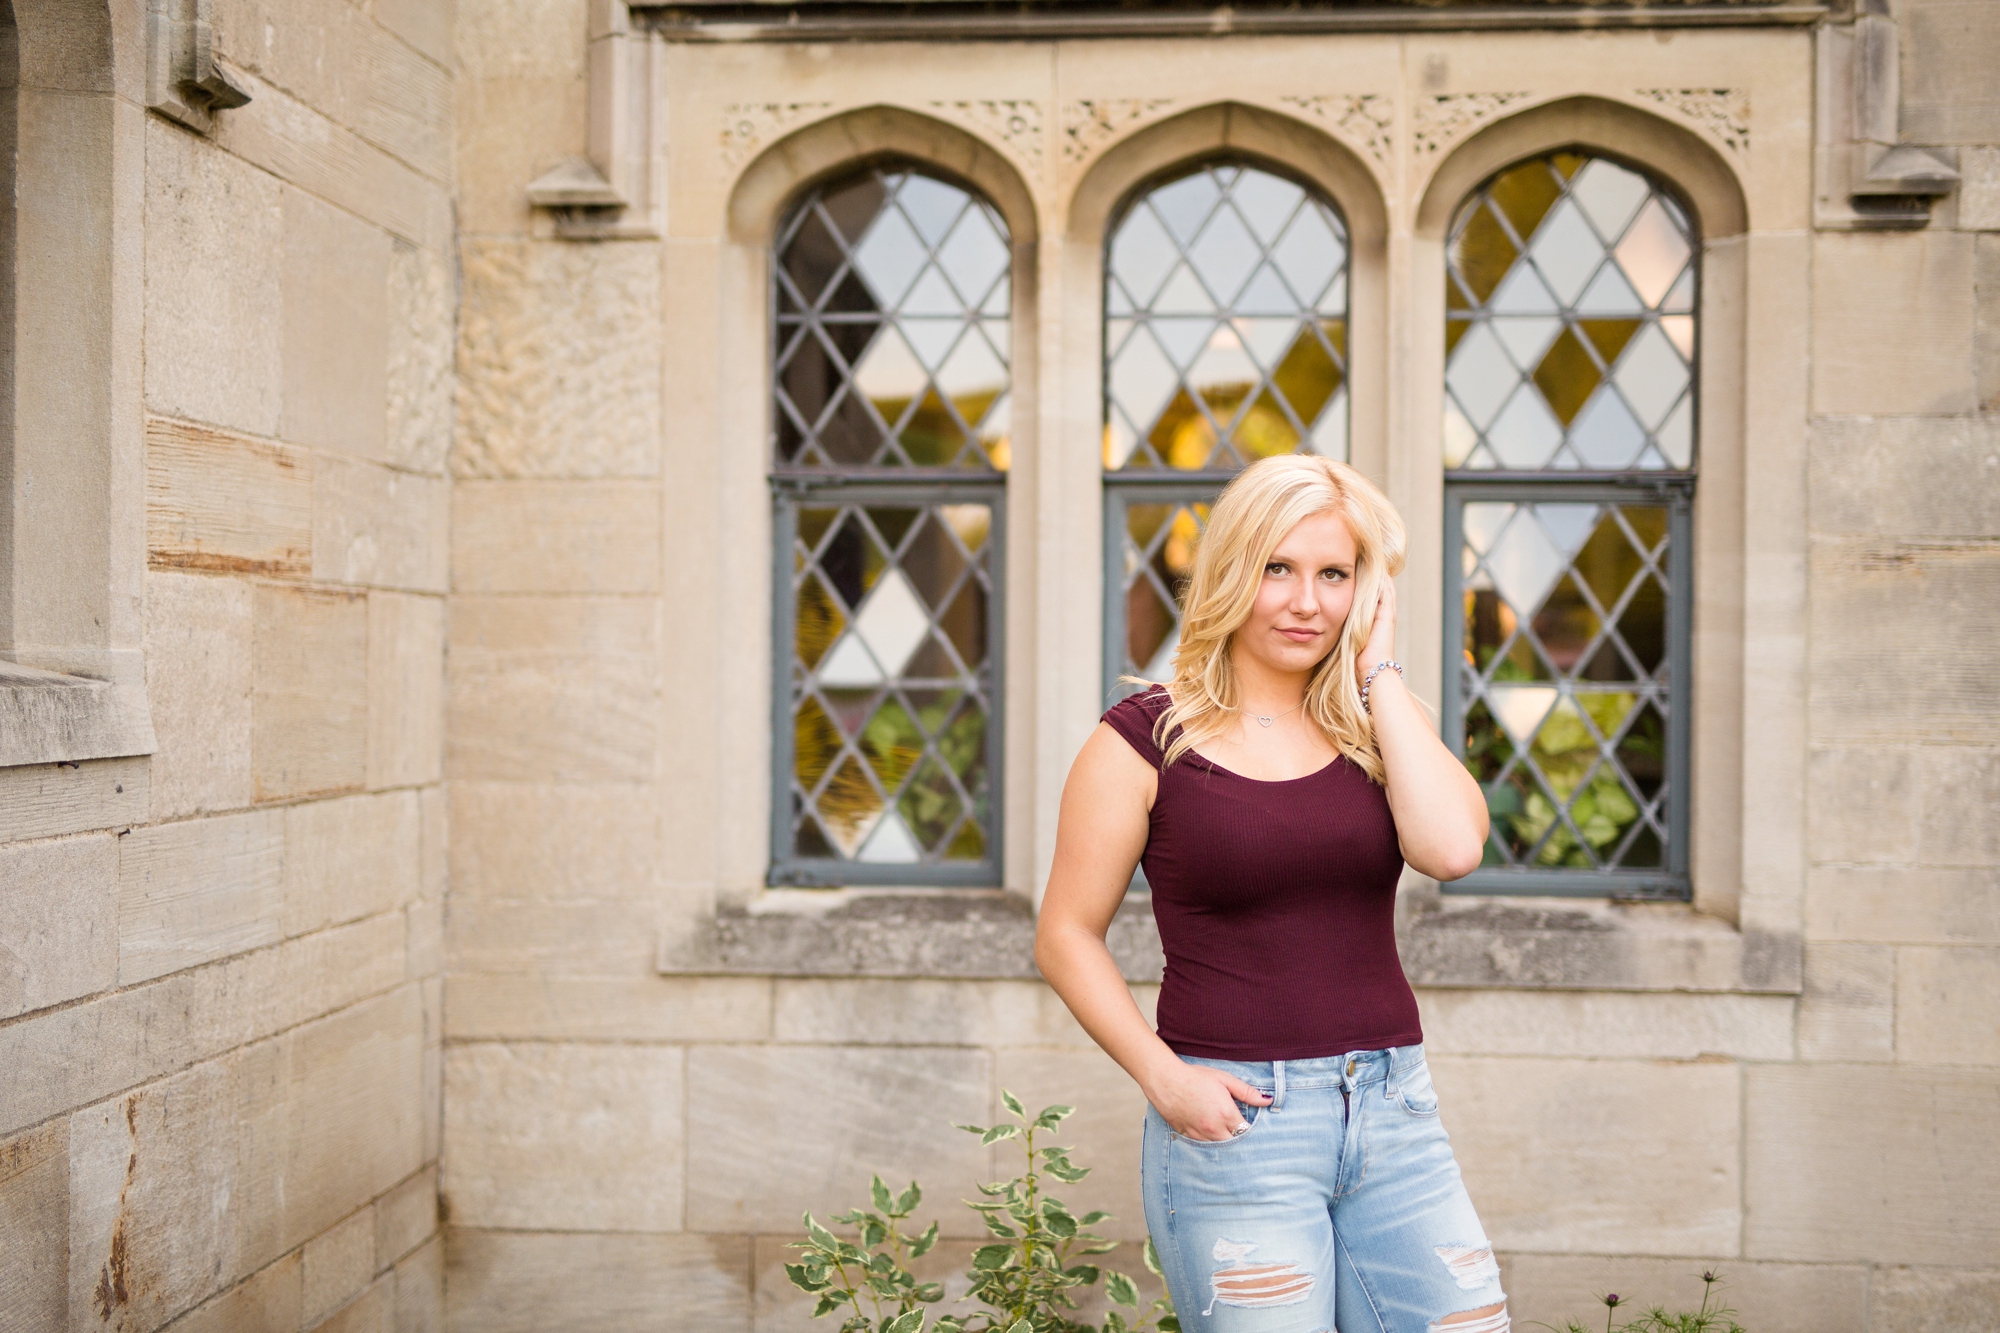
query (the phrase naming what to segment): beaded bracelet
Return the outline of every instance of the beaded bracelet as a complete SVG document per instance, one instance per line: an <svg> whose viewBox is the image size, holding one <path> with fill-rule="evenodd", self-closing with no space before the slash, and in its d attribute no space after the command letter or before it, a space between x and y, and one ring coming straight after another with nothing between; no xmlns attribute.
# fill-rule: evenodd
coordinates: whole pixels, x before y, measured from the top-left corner
<svg viewBox="0 0 2000 1333"><path fill-rule="evenodd" d="M1401 677L1405 675L1403 665L1393 660L1384 660L1369 670L1365 676L1360 689L1360 700L1365 713L1372 713L1369 702L1369 693L1372 682L1376 675L1386 669L1392 669Z"/></svg>

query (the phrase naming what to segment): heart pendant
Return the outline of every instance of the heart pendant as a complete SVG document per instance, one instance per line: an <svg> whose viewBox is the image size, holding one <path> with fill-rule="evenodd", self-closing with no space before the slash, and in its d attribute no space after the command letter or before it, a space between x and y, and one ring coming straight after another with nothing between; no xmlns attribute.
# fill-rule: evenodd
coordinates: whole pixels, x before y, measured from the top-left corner
<svg viewBox="0 0 2000 1333"><path fill-rule="evenodd" d="M1269 728L1275 720L1275 716L1256 716L1255 720L1265 728Z"/></svg>

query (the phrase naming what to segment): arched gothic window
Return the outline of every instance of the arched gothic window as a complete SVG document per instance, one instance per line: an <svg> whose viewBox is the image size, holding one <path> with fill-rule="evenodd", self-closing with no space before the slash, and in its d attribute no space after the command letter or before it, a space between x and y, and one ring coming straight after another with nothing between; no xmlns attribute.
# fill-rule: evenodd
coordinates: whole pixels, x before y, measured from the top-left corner
<svg viewBox="0 0 2000 1333"><path fill-rule="evenodd" d="M774 382L771 387L775 562L774 782L772 884L999 883L1003 485L1009 460L1011 252L1006 222L987 200L912 163L884 163L812 189L778 230L771 271Z"/></svg>
<svg viewBox="0 0 2000 1333"><path fill-rule="evenodd" d="M1304 451L1347 458L1348 243L1345 222L1331 203L1302 185L1254 164L1214 161L1152 185L1126 205L1109 234L1104 286L1105 680L1107 694L1120 694L1119 675L1165 679L1179 630L1179 600L1196 538L1217 492L1244 466L1261 457Z"/></svg>
<svg viewBox="0 0 2000 1333"><path fill-rule="evenodd" d="M1453 887L1469 891L1687 897L1690 560L1696 442L1698 238L1688 212L1661 183L1607 158L1566 150L1517 164L1489 179L1462 206L1449 230L1444 413L1447 568L1444 726L1487 791L1493 830L1482 869Z"/></svg>

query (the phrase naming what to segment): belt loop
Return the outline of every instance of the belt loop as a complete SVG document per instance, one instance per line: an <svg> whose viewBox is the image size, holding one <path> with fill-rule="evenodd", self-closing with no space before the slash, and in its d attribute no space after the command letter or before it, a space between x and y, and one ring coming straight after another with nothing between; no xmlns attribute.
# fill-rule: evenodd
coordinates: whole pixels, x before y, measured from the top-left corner
<svg viewBox="0 0 2000 1333"><path fill-rule="evenodd" d="M1274 1111L1281 1109L1286 1092L1285 1061L1273 1061L1274 1091L1273 1101L1270 1109Z"/></svg>

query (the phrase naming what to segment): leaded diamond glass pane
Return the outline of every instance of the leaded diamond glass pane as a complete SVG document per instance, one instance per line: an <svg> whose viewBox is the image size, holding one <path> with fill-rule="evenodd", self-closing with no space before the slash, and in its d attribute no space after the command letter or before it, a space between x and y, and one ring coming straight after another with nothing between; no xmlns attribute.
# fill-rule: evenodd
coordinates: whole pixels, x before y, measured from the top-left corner
<svg viewBox="0 0 2000 1333"><path fill-rule="evenodd" d="M1233 471L1260 457L1309 449L1346 457L1346 280L1348 242L1344 223L1332 205L1292 182L1256 167L1228 162L1207 165L1145 194L1128 209L1108 242L1106 270L1105 468L1112 472Z"/></svg>
<svg viewBox="0 0 2000 1333"><path fill-rule="evenodd" d="M1467 500L1460 511L1464 640L1458 670L1464 722L1461 754L1486 791L1493 825L1485 865L1528 869L1631 870L1659 869L1676 798L1667 779L1667 722L1676 704L1665 667L1671 585L1668 511L1663 505L1539 500Z"/></svg>
<svg viewBox="0 0 2000 1333"><path fill-rule="evenodd" d="M1005 419L986 425L986 415L1009 391L1009 233L997 209L959 186L892 163L822 187L809 194L779 232L772 273L777 367L772 418L774 459L785 470L948 468L984 473L1005 471L1010 460Z"/></svg>
<svg viewBox="0 0 2000 1333"><path fill-rule="evenodd" d="M796 511L793 650L788 683L792 731L790 856L799 860L881 864L978 863L986 857L989 795L986 762L992 679L986 639L993 577L990 504L850 504L806 501Z"/></svg>
<svg viewBox="0 0 2000 1333"><path fill-rule="evenodd" d="M1694 461L1695 265L1699 246L1685 214L1656 182L1608 159L1560 153L1516 164L1489 181L1462 206L1451 228L1448 250L1444 447L1446 468L1456 471L1578 469L1596 472L1690 470Z"/></svg>
<svg viewBox="0 0 2000 1333"><path fill-rule="evenodd" d="M1171 678L1171 659L1179 639L1181 596L1192 568L1195 544L1211 512L1209 503L1171 501L1156 503L1135 501L1125 507L1124 531L1118 535L1122 557L1121 591L1124 611L1124 650L1117 674L1159 681Z"/></svg>

